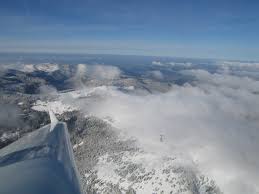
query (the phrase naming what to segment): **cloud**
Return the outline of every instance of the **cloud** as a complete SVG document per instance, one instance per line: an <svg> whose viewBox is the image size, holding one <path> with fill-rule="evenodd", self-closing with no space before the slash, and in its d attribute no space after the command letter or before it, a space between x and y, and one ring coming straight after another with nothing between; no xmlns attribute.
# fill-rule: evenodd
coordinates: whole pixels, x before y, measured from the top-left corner
<svg viewBox="0 0 259 194"><path fill-rule="evenodd" d="M1 64L0 65L0 73L3 73L10 69L19 70L21 69L21 65L22 67L23 65L19 63L3 63Z"/></svg>
<svg viewBox="0 0 259 194"><path fill-rule="evenodd" d="M48 85L43 85L39 87L39 92L44 95L56 95L57 93L57 89L55 87Z"/></svg>
<svg viewBox="0 0 259 194"><path fill-rule="evenodd" d="M162 72L158 70L153 70L155 71L150 71L149 70L148 75L155 79L160 80L162 80L164 77Z"/></svg>
<svg viewBox="0 0 259 194"><path fill-rule="evenodd" d="M194 65L190 62L166 62L156 61L152 61L152 65L159 66L174 67L182 67L189 68L193 66Z"/></svg>
<svg viewBox="0 0 259 194"><path fill-rule="evenodd" d="M119 78L119 77L121 73L120 69L118 67L105 65L93 65L79 64L78 63L76 76L78 77L82 77L86 76L92 79L103 80L110 80Z"/></svg>
<svg viewBox="0 0 259 194"><path fill-rule="evenodd" d="M171 62L167 64L174 67L191 67L192 65L192 63L188 62Z"/></svg>
<svg viewBox="0 0 259 194"><path fill-rule="evenodd" d="M159 61L158 61L152 61L152 65L163 66L165 65L161 62Z"/></svg>
<svg viewBox="0 0 259 194"><path fill-rule="evenodd" d="M152 94L142 96L125 94L114 87L99 87L92 90L86 89L88 98L82 101L78 100L78 106L87 111L86 113L102 118L111 118L114 125L124 134L135 137L142 148L157 154L174 155L180 153L191 160L196 163L198 169L203 173L214 179L224 193L229 194L246 192L244 193L256 194L259 190L258 184L259 158L258 154L259 142L259 135L258 131L259 121L259 95L258 97L259 82L250 78L218 73L212 74L205 70L189 70L181 73L194 76L196 81L190 84L186 84L182 86L174 85L168 93ZM160 144L160 134L164 135L164 143ZM242 184L242 189L236 189L241 187Z"/></svg>
<svg viewBox="0 0 259 194"><path fill-rule="evenodd" d="M247 77L253 78L258 80L259 78L259 63L257 62L249 62L231 61L225 61L221 62L221 61L217 63L219 70L217 70L221 73L230 73L238 76Z"/></svg>
<svg viewBox="0 0 259 194"><path fill-rule="evenodd" d="M114 66L97 65L93 65L93 66L88 65L87 67L87 71L86 72L89 77L100 80L106 80L106 79L110 80L119 78L121 72L120 72L119 68L118 68Z"/></svg>
<svg viewBox="0 0 259 194"><path fill-rule="evenodd" d="M83 83L82 80L86 75L86 66L88 65L82 64L78 64L77 67L75 76L73 77L73 81L75 85L81 87L85 85Z"/></svg>
<svg viewBox="0 0 259 194"><path fill-rule="evenodd" d="M0 104L0 126L1 128L18 127L22 124L20 116L21 112L18 107L12 104Z"/></svg>
<svg viewBox="0 0 259 194"><path fill-rule="evenodd" d="M251 69L257 69L258 71L259 67L259 63L257 62L249 62L233 61L222 61L224 62L219 62L218 66L219 65L222 66L226 66L236 68Z"/></svg>
<svg viewBox="0 0 259 194"><path fill-rule="evenodd" d="M77 67L75 75L72 79L75 86L79 88L84 88L85 86L85 81L90 79L91 80L99 81L103 82L107 81L111 81L115 79L118 79L121 73L120 69L118 67L106 65L94 65L82 64L78 64Z"/></svg>
<svg viewBox="0 0 259 194"><path fill-rule="evenodd" d="M221 87L218 89L226 88L224 89L229 89L229 88L233 89L244 90L251 92L258 93L259 91L259 81L257 81L248 77L240 77L232 75L226 74L223 75L218 73L212 74L204 70L198 69L200 70L189 70L181 71L185 74L195 76L200 85L209 87L210 86L217 86ZM224 73L228 73L230 71L224 71Z"/></svg>

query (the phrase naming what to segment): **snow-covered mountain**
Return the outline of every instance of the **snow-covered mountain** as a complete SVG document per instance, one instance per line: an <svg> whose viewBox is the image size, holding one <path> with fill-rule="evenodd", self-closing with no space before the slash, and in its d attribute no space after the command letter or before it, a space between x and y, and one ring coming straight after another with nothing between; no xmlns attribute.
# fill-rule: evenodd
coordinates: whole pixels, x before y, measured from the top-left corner
<svg viewBox="0 0 259 194"><path fill-rule="evenodd" d="M59 70L59 65L57 64L47 63L44 63L40 64L27 64L23 65L22 69L21 70L25 72L31 72L29 73L36 71L41 71L50 73L55 71Z"/></svg>
<svg viewBox="0 0 259 194"><path fill-rule="evenodd" d="M179 154L175 155L165 155L155 152L146 151L137 145L135 140L131 141L131 137L123 136L119 135L121 130L114 128L112 119L91 117L91 114L85 114L84 118L88 118L89 123L84 130L75 140L73 147L81 176L82 176L83 188L86 192L95 193L159 193L186 194L217 194L221 193L219 189L213 180L205 176L199 171L194 162ZM67 113L80 110L80 105L82 102L87 103L87 101L92 102L93 99L104 97L107 93L107 87L97 87L63 93L56 96L56 99L44 101L36 101L32 109L39 111L46 111L51 110L56 114L61 116ZM89 157L93 160L92 162L89 162ZM106 149L102 148L106 145ZM76 102L71 104L72 101Z"/></svg>

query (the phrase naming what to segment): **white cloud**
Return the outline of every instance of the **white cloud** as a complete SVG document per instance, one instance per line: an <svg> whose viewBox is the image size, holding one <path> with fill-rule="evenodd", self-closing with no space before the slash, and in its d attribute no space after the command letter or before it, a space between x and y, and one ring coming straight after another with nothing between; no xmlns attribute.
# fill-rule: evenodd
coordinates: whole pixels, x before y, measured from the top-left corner
<svg viewBox="0 0 259 194"><path fill-rule="evenodd" d="M83 88L85 87L83 79L89 79L101 81L110 81L119 78L119 77L121 73L120 69L118 67L106 65L92 65L82 64L78 64L75 76L73 78L74 84L76 87Z"/></svg>
<svg viewBox="0 0 259 194"><path fill-rule="evenodd" d="M257 62L249 62L231 61L222 61L224 62L219 62L216 64L219 68L218 72L219 71L221 73L232 73L232 74L244 77L249 77L254 78L258 80L259 78L259 63Z"/></svg>
<svg viewBox="0 0 259 194"><path fill-rule="evenodd" d="M77 67L76 77L80 77L79 78L84 76L86 74L86 70L87 66L86 64L78 64Z"/></svg>
<svg viewBox="0 0 259 194"><path fill-rule="evenodd" d="M101 118L111 118L117 128L128 135L137 138L141 146L146 150L160 154L173 155L176 153L181 153L196 163L199 170L215 180L225 194L231 194L242 185L242 190L238 192L247 192L254 194L259 191L258 184L259 158L258 154L259 142L259 135L258 131L259 121L259 96L253 92L258 91L259 86L259 82L249 78L241 78L236 76L224 74L211 74L204 70L193 70L184 72L196 77L197 81L194 86L187 84L183 86L179 86L175 85L170 92L143 96L128 95L117 90L113 87L102 87L92 92L98 94L102 94L102 98L96 98L95 94L92 99L88 93L88 98L83 101L79 102L82 109L87 110L87 113L95 115ZM164 135L164 143L160 144L160 134Z"/></svg>
<svg viewBox="0 0 259 194"><path fill-rule="evenodd" d="M164 62L158 61L154 61L153 60L152 65L160 66L173 67L183 67L188 68L192 67L193 64L190 62Z"/></svg>
<svg viewBox="0 0 259 194"><path fill-rule="evenodd" d="M162 72L158 70L153 70L155 71L149 71L148 74L153 78L160 80L162 80L164 77Z"/></svg>
<svg viewBox="0 0 259 194"><path fill-rule="evenodd" d="M210 86L211 85L216 86L220 86L220 89L225 88L237 89L242 90L246 90L250 92L259 92L259 81L254 80L248 77L240 77L226 74L229 72L224 72L225 74L223 75L218 73L212 74L204 70L198 69L200 70L186 70L182 72L185 74L192 75L196 77L199 82L199 84L204 85Z"/></svg>
<svg viewBox="0 0 259 194"><path fill-rule="evenodd" d="M100 65L94 65L78 64L77 75L80 76L85 76L85 75L92 78L92 79L103 80L110 80L115 79L119 77L121 72L120 72L119 68L115 67L116 66Z"/></svg>
<svg viewBox="0 0 259 194"><path fill-rule="evenodd" d="M18 127L23 124L20 117L21 112L18 106L11 104L0 104L0 127L4 128L13 127Z"/></svg>
<svg viewBox="0 0 259 194"><path fill-rule="evenodd" d="M158 61L152 61L152 65L163 66L165 65L161 62L159 61Z"/></svg>
<svg viewBox="0 0 259 194"><path fill-rule="evenodd" d="M87 69L87 74L93 78L103 80L108 79L110 80L118 78L120 74L120 70L117 67L113 66L96 65L92 66L88 66Z"/></svg>
<svg viewBox="0 0 259 194"><path fill-rule="evenodd" d="M222 61L224 62L219 62L219 65L222 66L234 67L239 68L246 68L244 69L250 68L255 69L259 69L259 63L257 62L249 62L233 61Z"/></svg>
<svg viewBox="0 0 259 194"><path fill-rule="evenodd" d="M34 72L36 70L33 64L27 64L22 66L24 67L21 69L23 72Z"/></svg>
<svg viewBox="0 0 259 194"><path fill-rule="evenodd" d="M46 95L56 95L57 93L57 89L56 88L49 85L43 85L39 87L39 90L41 94Z"/></svg>
<svg viewBox="0 0 259 194"><path fill-rule="evenodd" d="M188 62L171 62L167 64L171 65L169 66L173 66L186 67L191 67L192 65L192 63Z"/></svg>

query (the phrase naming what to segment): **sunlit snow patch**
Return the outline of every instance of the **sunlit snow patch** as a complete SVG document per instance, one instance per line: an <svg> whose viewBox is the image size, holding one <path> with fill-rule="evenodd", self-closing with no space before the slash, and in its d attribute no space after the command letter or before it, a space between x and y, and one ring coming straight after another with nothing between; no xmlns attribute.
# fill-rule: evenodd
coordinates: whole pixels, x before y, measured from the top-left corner
<svg viewBox="0 0 259 194"><path fill-rule="evenodd" d="M76 108L66 104L62 103L63 102L59 100L55 101L48 101L46 102L39 100L38 99L32 108L34 110L44 112L48 112L48 110L52 110L54 114L62 114L66 112L71 112L76 110Z"/></svg>
<svg viewBox="0 0 259 194"><path fill-rule="evenodd" d="M59 68L58 64L47 63L44 63L40 64L27 64L23 65L22 71L27 72L31 72L29 73L36 71L50 72L48 73L52 72L57 71Z"/></svg>
<svg viewBox="0 0 259 194"><path fill-rule="evenodd" d="M97 177L95 181L95 186L94 186L98 193L105 193L111 190L109 188L115 188L119 190L123 193L127 193L131 188L138 193L153 193L194 194L198 193L207 194L215 194L220 193L214 183L214 182L203 176L196 170L194 165L186 160L173 157L164 157L156 154L143 152L137 152L122 152L114 154L107 154L99 158L99 161L96 167L96 176L92 176L92 174L86 174L85 177L90 180L93 177Z"/></svg>

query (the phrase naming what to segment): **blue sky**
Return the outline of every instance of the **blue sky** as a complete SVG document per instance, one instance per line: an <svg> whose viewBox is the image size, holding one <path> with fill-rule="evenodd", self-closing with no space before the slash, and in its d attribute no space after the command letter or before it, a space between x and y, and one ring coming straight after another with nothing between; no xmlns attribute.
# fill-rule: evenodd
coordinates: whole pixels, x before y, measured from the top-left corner
<svg viewBox="0 0 259 194"><path fill-rule="evenodd" d="M95 53L118 54L127 54L186 57L243 59L248 60L259 60L259 0L254 0L0 0L0 51L46 52L69 53Z"/></svg>

